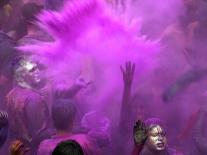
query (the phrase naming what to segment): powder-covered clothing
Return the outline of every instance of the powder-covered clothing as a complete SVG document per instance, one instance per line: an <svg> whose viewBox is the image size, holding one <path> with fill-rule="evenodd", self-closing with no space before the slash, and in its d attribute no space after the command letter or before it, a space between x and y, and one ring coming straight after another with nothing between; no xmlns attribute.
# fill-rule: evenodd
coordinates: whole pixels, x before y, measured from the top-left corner
<svg viewBox="0 0 207 155"><path fill-rule="evenodd" d="M48 108L46 104L43 100L40 94L36 91L32 89L27 89L20 87L15 87L8 93L7 98L7 108L9 116L9 120L10 132L11 138L18 138L28 143L31 143L33 139L37 137L40 133L46 129L48 121L49 113Z"/></svg>

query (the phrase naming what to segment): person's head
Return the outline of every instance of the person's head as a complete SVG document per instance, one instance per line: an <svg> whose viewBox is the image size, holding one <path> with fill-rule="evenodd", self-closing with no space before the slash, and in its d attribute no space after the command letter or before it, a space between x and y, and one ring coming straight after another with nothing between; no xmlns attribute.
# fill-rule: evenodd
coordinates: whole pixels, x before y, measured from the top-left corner
<svg viewBox="0 0 207 155"><path fill-rule="evenodd" d="M15 69L14 74L17 85L22 86L20 87L30 88L34 88L38 86L38 84L40 84L42 79L40 73L41 75L41 73L40 69L39 64L34 61L29 57L25 56L21 56L23 57L18 57L15 63Z"/></svg>
<svg viewBox="0 0 207 155"><path fill-rule="evenodd" d="M53 104L52 111L52 117L54 126L57 130L66 131L71 131L73 127L73 123L75 118L76 110L76 108L74 102L72 100L64 99L59 99Z"/></svg>
<svg viewBox="0 0 207 155"><path fill-rule="evenodd" d="M148 146L151 150L156 151L161 151L165 150L167 146L167 142L166 133L164 129L164 126L160 119L156 118L152 118L147 120L146 119L145 124L147 128L147 138L146 142L147 148Z"/></svg>
<svg viewBox="0 0 207 155"><path fill-rule="evenodd" d="M54 150L53 149L52 155L84 155L84 153L80 145L80 143L79 145L76 141L72 140L66 140L68 141L64 141L58 144Z"/></svg>

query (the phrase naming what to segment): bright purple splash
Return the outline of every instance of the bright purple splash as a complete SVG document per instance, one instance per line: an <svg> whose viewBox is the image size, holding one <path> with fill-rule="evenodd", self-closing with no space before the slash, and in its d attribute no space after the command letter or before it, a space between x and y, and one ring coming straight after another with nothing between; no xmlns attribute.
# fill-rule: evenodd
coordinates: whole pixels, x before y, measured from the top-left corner
<svg viewBox="0 0 207 155"><path fill-rule="evenodd" d="M61 12L45 12L40 15L40 26L50 34L54 38L55 42L44 43L37 45L27 45L20 48L24 51L29 51L33 53L35 59L47 67L46 75L52 81L55 86L59 86L68 87L80 76L84 78L85 80L93 82L93 88L96 90L92 93L97 100L93 101L97 104L103 102L104 99L115 92L120 92L122 84L122 79L119 68L122 65L127 61L133 61L140 67L136 70L141 73L151 70L155 64L155 57L154 57L158 50L158 43L148 41L143 38L145 37L138 36L140 25L137 19L129 21L128 23L127 18L123 13L122 15L115 13L103 3L97 0L88 0L86 1L79 1L69 2Z"/></svg>

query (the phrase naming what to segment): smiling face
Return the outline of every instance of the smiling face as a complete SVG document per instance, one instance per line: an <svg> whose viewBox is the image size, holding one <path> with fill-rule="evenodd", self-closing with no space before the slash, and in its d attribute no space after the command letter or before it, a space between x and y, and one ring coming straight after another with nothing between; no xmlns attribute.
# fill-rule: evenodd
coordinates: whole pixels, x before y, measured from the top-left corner
<svg viewBox="0 0 207 155"><path fill-rule="evenodd" d="M38 69L38 65L34 62L26 59L22 59L24 60L21 60L18 66L15 71L15 78L18 84L23 87L32 87L36 85L41 82L40 72L41 74L39 67Z"/></svg>
<svg viewBox="0 0 207 155"><path fill-rule="evenodd" d="M147 142L146 142L149 147L154 150L159 151L165 150L165 149L167 145L167 141L165 132L161 126L157 125L156 125L152 127L151 127L148 132L148 135Z"/></svg>

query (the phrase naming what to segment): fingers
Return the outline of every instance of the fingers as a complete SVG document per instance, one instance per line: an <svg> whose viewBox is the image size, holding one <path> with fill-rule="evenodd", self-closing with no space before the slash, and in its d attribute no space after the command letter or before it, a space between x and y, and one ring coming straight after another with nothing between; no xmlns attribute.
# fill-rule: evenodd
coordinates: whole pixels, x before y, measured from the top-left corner
<svg viewBox="0 0 207 155"><path fill-rule="evenodd" d="M145 124L145 123L140 120L139 119L136 123L136 126L135 124L134 129L139 130L145 130L146 129Z"/></svg>
<svg viewBox="0 0 207 155"><path fill-rule="evenodd" d="M11 151L14 152L19 152L24 146L22 142L18 140L15 140L11 145Z"/></svg>
<svg viewBox="0 0 207 155"><path fill-rule="evenodd" d="M135 63L133 63L132 68L132 73L134 76L135 68Z"/></svg>
<svg viewBox="0 0 207 155"><path fill-rule="evenodd" d="M13 155L19 154L19 155L23 154L22 155L29 151L30 149L28 148L24 148L24 144L19 140L15 140L11 145L10 150Z"/></svg>
<svg viewBox="0 0 207 155"><path fill-rule="evenodd" d="M3 120L7 121L8 119L8 113L4 111L1 111L0 114L0 120L2 121Z"/></svg>
<svg viewBox="0 0 207 155"><path fill-rule="evenodd" d="M124 69L121 65L120 68L120 69L123 74L125 73Z"/></svg>
<svg viewBox="0 0 207 155"><path fill-rule="evenodd" d="M125 70L122 65L121 67L120 65L120 68L122 72L123 73L128 74L132 74L130 73L134 74L135 68L135 63L130 62L132 61L127 61L125 64Z"/></svg>

